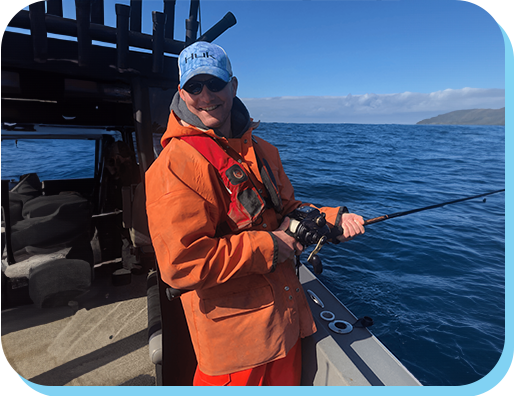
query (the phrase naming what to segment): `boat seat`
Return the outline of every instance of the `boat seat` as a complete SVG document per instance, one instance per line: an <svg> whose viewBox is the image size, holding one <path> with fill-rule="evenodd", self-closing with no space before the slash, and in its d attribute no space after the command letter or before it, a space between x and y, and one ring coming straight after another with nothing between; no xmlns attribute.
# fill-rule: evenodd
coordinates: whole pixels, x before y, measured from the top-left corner
<svg viewBox="0 0 515 396"><path fill-rule="evenodd" d="M79 235L89 233L91 214L91 206L88 200L74 192L64 192L57 195L46 196L42 194L42 184L36 173L20 176L20 182L9 191L9 203L11 242L12 251L16 252L28 246L39 247L49 247L61 244L66 244L76 239Z"/></svg>
<svg viewBox="0 0 515 396"><path fill-rule="evenodd" d="M40 247L49 247L59 245L66 246L76 241L79 236L83 235L88 238L91 216L91 206L88 200L76 193L63 193L55 196L39 196L24 202L22 209L22 219L13 224L11 228L11 242L13 251L17 252L27 246Z"/></svg>
<svg viewBox="0 0 515 396"><path fill-rule="evenodd" d="M156 265L157 270L150 273L147 279L147 296L148 330L150 360L156 365L156 377L157 385L164 386L188 386L192 385L197 362L182 305L181 299L177 298L171 301L166 297L165 290L167 286L160 278L159 271Z"/></svg>
<svg viewBox="0 0 515 396"><path fill-rule="evenodd" d="M159 295L159 289L157 276L157 272L150 272L147 278L147 303L148 325L149 358L154 365L162 364L162 336L161 313Z"/></svg>
<svg viewBox="0 0 515 396"><path fill-rule="evenodd" d="M44 180L41 182L43 194L47 196L53 195L57 195L62 192L71 191L80 193L83 197L91 198L93 194L95 187L95 178L77 178L75 179L53 180Z"/></svg>
<svg viewBox="0 0 515 396"><path fill-rule="evenodd" d="M146 210L146 203L144 182L136 185L126 186L122 187L123 217L123 221L124 227L128 229L133 246L142 248L145 247L149 247L152 245L148 227L148 222Z"/></svg>
<svg viewBox="0 0 515 396"><path fill-rule="evenodd" d="M13 187L9 192L9 209L11 226L15 224L19 221L23 220L23 217L22 213L24 204L28 201L42 195L42 185L36 172L20 176L20 182Z"/></svg>
<svg viewBox="0 0 515 396"><path fill-rule="evenodd" d="M9 192L9 246L6 250L13 253L12 258L2 263L2 280L6 290L5 295L11 306L32 301L39 307L61 304L63 300L84 291L91 282L92 267L94 263L93 252L90 242L91 208L90 202L79 194L74 192L69 192L48 196L42 195L42 185L36 173L21 176L19 183ZM70 268L62 268L68 263ZM83 267L87 263L87 272Z"/></svg>
<svg viewBox="0 0 515 396"><path fill-rule="evenodd" d="M14 263L14 259L11 244L11 213L9 197L9 180L1 180L1 241L2 264L8 265ZM4 278L2 275L2 286L4 283ZM2 297L4 294L4 290L2 287Z"/></svg>
<svg viewBox="0 0 515 396"><path fill-rule="evenodd" d="M91 284L92 276L92 269L88 262L81 260L60 258L56 260L46 262L42 264L31 268L29 274L29 294L31 299L37 307L41 308L52 307L67 305L69 301L88 290Z"/></svg>
<svg viewBox="0 0 515 396"><path fill-rule="evenodd" d="M47 249L29 249L33 255L27 259L2 269L2 277L5 289L6 306L14 306L22 304L33 303L40 308L66 305L71 299L89 289L92 278L93 271L89 263L83 260L67 259L71 248L66 248L52 252Z"/></svg>

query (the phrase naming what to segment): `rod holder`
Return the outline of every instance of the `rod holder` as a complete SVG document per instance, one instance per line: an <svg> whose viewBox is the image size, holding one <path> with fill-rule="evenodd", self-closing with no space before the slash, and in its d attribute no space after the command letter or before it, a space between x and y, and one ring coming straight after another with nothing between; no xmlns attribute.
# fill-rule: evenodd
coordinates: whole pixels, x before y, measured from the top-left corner
<svg viewBox="0 0 515 396"><path fill-rule="evenodd" d="M89 65L91 56L92 39L90 32L91 4L90 0L75 0L76 8L77 31L78 49L78 58L79 66L83 67Z"/></svg>
<svg viewBox="0 0 515 396"><path fill-rule="evenodd" d="M104 23L104 0L91 0L91 23L93 23L103 25Z"/></svg>
<svg viewBox="0 0 515 396"><path fill-rule="evenodd" d="M63 17L63 11L62 0L47 0L47 14Z"/></svg>
<svg viewBox="0 0 515 396"><path fill-rule="evenodd" d="M164 14L166 15L165 30L165 38L169 39L173 39L174 35L175 12L175 10L176 0L164 0Z"/></svg>
<svg viewBox="0 0 515 396"><path fill-rule="evenodd" d="M160 73L163 71L164 61L164 39L166 16L165 14L154 11L152 12L153 26L153 41L152 48L153 60L153 64L152 71L155 73Z"/></svg>
<svg viewBox="0 0 515 396"><path fill-rule="evenodd" d="M131 0L130 3L130 30L134 32L141 32L142 28L142 0Z"/></svg>
<svg viewBox="0 0 515 396"><path fill-rule="evenodd" d="M45 3L41 1L29 5L30 26L33 48L34 61L40 63L45 63L48 56L48 50L47 31L45 17Z"/></svg>
<svg viewBox="0 0 515 396"><path fill-rule="evenodd" d="M366 316L359 318L353 325L353 327L358 328L367 328L373 325L374 323L373 319L372 318L368 316Z"/></svg>
<svg viewBox="0 0 515 396"><path fill-rule="evenodd" d="M199 25L197 20L199 5L199 0L192 0L190 4L190 11L189 18L185 22L186 29L185 48L196 41L196 39Z"/></svg>
<svg viewBox="0 0 515 396"><path fill-rule="evenodd" d="M129 31L129 25L130 7L125 5L117 4L116 3L115 7L117 18L117 25L116 29L117 41L117 66L119 70L127 68L127 61L129 49L128 39Z"/></svg>
<svg viewBox="0 0 515 396"><path fill-rule="evenodd" d="M235 25L237 21L234 15L229 11L223 18L199 38L197 41L202 41L211 42L213 41L231 27Z"/></svg>

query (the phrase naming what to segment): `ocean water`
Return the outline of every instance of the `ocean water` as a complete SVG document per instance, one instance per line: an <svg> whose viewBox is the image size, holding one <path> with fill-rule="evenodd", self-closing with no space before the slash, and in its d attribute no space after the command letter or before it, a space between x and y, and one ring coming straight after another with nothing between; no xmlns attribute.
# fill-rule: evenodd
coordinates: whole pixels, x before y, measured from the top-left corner
<svg viewBox="0 0 515 396"><path fill-rule="evenodd" d="M371 330L424 385L463 385L475 382L490 372L500 357L504 343L504 233L505 211L504 192L486 197L486 202L481 198L389 220L368 226L364 235L344 244L323 246L320 254L325 270L319 277L340 300L358 316L371 316L375 323ZM297 199L322 206L346 206L366 219L435 204L504 188L504 127L482 126L369 125L355 124L288 124L262 123L256 133L279 148L285 169L295 189ZM93 176L94 143L86 142L21 141L2 141L2 179L18 178L22 174L37 170L41 179L87 177ZM81 169L72 171L71 164ZM301 258L306 261L307 251Z"/></svg>
<svg viewBox="0 0 515 396"><path fill-rule="evenodd" d="M40 180L84 178L90 178L94 176L95 152L95 142L91 140L28 140L4 140L1 144L1 179L18 181L20 176L29 173L37 173Z"/></svg>
<svg viewBox="0 0 515 396"><path fill-rule="evenodd" d="M368 226L364 235L341 245L325 245L319 254L324 264L324 271L319 277L338 298L357 316L371 316L375 323L370 329L424 385L461 385L473 383L490 372L500 357L504 344L504 253L505 241L504 192L486 197L486 202L481 198L408 215ZM364 125L360 124L264 124L255 132L279 148L285 169L295 189L297 199L323 206L347 206L350 211L362 215L365 219L440 203L504 188L504 127L488 126Z"/></svg>

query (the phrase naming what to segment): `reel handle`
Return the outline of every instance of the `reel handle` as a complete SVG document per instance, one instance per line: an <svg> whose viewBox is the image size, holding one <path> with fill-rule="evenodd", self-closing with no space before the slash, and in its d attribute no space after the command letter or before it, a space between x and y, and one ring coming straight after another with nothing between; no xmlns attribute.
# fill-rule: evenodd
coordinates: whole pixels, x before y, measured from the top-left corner
<svg viewBox="0 0 515 396"><path fill-rule="evenodd" d="M319 255L312 255L307 259L308 263L312 265L314 274L318 275L322 273L323 271L323 266L321 260L318 256Z"/></svg>

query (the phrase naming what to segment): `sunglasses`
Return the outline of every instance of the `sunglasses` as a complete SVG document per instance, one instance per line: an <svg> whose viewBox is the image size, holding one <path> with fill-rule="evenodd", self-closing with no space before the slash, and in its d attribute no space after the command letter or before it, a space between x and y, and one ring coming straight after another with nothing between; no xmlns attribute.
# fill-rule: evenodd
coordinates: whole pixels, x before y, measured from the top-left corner
<svg viewBox="0 0 515 396"><path fill-rule="evenodd" d="M212 92L218 92L224 89L228 83L216 77L210 79L205 81L188 81L183 88L187 92L193 95L197 95L202 92L204 85Z"/></svg>

